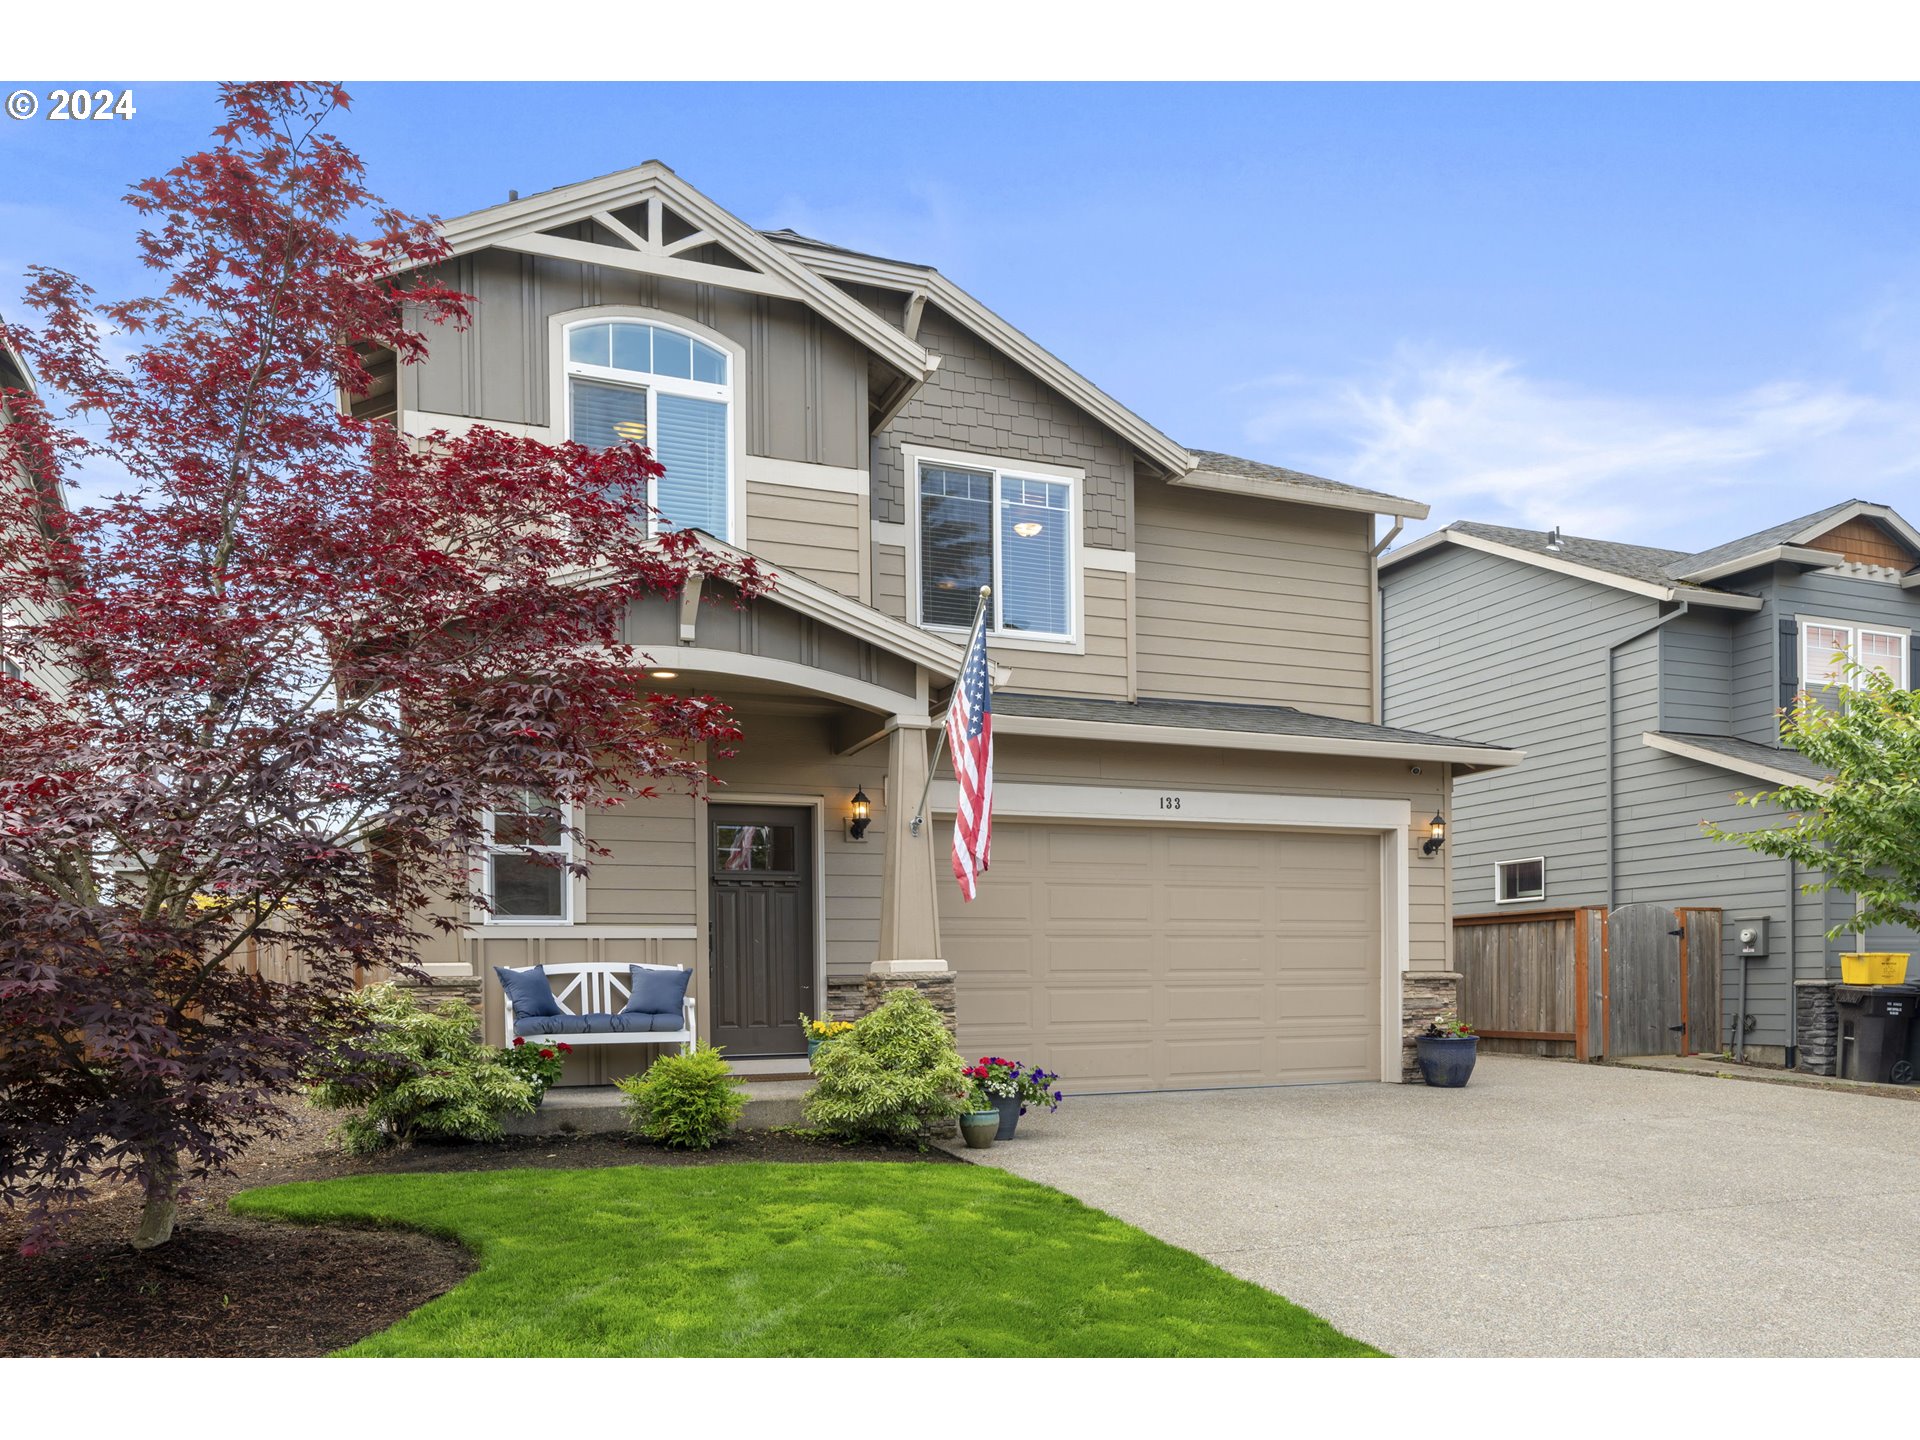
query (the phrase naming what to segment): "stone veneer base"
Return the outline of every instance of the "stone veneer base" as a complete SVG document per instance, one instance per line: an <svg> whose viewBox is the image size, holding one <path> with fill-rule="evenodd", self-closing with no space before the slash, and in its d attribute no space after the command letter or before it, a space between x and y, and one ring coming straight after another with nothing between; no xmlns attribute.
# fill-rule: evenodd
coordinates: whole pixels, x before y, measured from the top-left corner
<svg viewBox="0 0 1920 1440"><path fill-rule="evenodd" d="M1401 1081L1408 1083L1425 1083L1416 1060L1415 1038L1433 1019L1456 1008L1458 984L1461 978L1457 972L1435 971L1409 971L1402 974L1402 1022Z"/></svg>
<svg viewBox="0 0 1920 1440"><path fill-rule="evenodd" d="M1798 980L1794 986L1797 1048L1795 1070L1814 1075L1833 1076L1837 1074L1839 1023L1834 997L1835 982L1823 980Z"/></svg>

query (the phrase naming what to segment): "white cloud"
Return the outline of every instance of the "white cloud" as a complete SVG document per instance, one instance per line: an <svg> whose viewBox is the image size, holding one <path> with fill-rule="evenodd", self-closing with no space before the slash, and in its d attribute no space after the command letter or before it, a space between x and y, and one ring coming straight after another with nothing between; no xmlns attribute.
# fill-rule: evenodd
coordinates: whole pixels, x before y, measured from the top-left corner
<svg viewBox="0 0 1920 1440"><path fill-rule="evenodd" d="M1292 375L1266 383L1268 398L1249 421L1248 432L1269 453L1351 483L1425 500L1434 507L1429 529L1456 518L1477 520L1684 548L1701 548L1852 496L1899 502L1920 469L1920 395L1902 396L1898 382L1872 391L1841 381L1776 380L1706 400L1600 389L1542 377L1511 357L1404 345L1372 373L1324 383Z"/></svg>

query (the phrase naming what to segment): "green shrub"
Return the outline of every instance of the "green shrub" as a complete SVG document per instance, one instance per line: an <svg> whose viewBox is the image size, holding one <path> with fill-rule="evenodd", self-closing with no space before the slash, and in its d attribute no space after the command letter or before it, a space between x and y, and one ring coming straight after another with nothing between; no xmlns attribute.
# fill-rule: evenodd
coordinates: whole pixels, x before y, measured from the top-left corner
<svg viewBox="0 0 1920 1440"><path fill-rule="evenodd" d="M689 1054L663 1055L641 1074L616 1081L627 1096L629 1129L647 1140L681 1149L709 1149L727 1136L739 1119L745 1104L743 1089L717 1047L702 1044Z"/></svg>
<svg viewBox="0 0 1920 1440"><path fill-rule="evenodd" d="M819 1130L846 1139L920 1142L933 1125L960 1112L965 1085L960 1058L951 1036L934 1007L914 990L897 990L849 1032L818 1051L813 1062L817 1082L804 1107L808 1122Z"/></svg>
<svg viewBox="0 0 1920 1440"><path fill-rule="evenodd" d="M313 1070L309 1097L319 1108L353 1110L339 1130L348 1149L360 1155L397 1143L423 1139L486 1140L501 1137L500 1116L532 1111L536 1098L534 1085L500 1061L499 1052L479 1041L473 1011L456 1001L445 1001L433 1011L422 1010L411 990L380 984L357 993L352 1002L361 1023L323 1048Z"/></svg>

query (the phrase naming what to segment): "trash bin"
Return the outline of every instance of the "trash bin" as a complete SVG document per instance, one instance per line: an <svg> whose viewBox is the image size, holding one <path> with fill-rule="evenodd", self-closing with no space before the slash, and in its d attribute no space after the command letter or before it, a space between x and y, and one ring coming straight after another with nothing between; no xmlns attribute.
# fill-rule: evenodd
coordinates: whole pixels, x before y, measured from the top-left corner
<svg viewBox="0 0 1920 1440"><path fill-rule="evenodd" d="M1843 1079L1907 1083L1913 1077L1905 1058L1909 1031L1920 996L1920 988L1905 985L1859 986L1842 984L1835 987L1835 1002L1840 1023L1840 1074Z"/></svg>

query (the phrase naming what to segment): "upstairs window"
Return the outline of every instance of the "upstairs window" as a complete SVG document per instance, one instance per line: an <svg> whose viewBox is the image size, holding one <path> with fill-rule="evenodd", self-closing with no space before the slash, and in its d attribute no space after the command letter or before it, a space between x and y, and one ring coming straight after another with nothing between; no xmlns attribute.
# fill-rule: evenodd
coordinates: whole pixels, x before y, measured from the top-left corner
<svg viewBox="0 0 1920 1440"><path fill-rule="evenodd" d="M917 475L920 539L920 620L926 626L965 629L973 622L980 587L993 588L988 624L993 633L1071 639L1074 624L1072 575L1075 486L1068 480L1019 473L1019 469L921 460Z"/></svg>
<svg viewBox="0 0 1920 1440"><path fill-rule="evenodd" d="M1804 619L1800 621L1802 686L1809 690L1850 684L1841 666L1847 661L1887 674L1900 689L1911 687L1908 662L1911 636L1907 629L1861 626L1844 622Z"/></svg>
<svg viewBox="0 0 1920 1440"><path fill-rule="evenodd" d="M649 503L661 514L655 528L703 530L722 540L732 541L731 359L725 352L689 334L664 326L634 320L575 323L566 333L569 437L596 450L630 442L646 446L666 472L650 486Z"/></svg>

